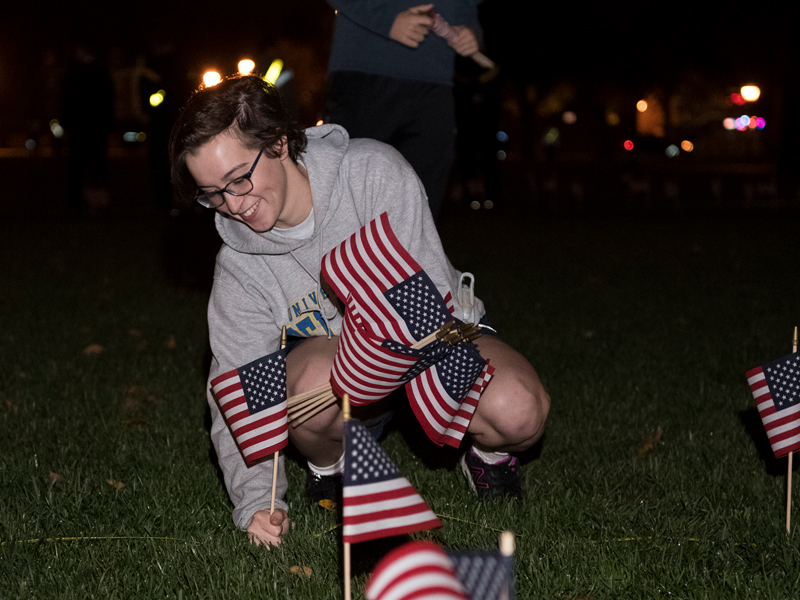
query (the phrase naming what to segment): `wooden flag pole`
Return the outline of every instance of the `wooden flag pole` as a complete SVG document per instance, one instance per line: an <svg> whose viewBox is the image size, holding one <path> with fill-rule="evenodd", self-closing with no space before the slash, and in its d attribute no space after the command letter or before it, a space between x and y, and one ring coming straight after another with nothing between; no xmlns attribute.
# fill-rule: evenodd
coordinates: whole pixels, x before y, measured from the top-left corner
<svg viewBox="0 0 800 600"><path fill-rule="evenodd" d="M289 415L289 419L293 427L296 427L317 414L323 410L336 403L337 399L335 395L332 392L325 397L320 399L312 405L305 407L301 410L294 411Z"/></svg>
<svg viewBox="0 0 800 600"><path fill-rule="evenodd" d="M502 555L506 557L510 557L513 556L515 549L515 537L512 531L504 531L501 535L499 544L499 548Z"/></svg>
<svg viewBox="0 0 800 600"><path fill-rule="evenodd" d="M304 393L293 396L287 400L288 405L293 405L301 402L307 399L329 391L331 388L330 383L325 383Z"/></svg>
<svg viewBox="0 0 800 600"><path fill-rule="evenodd" d="M788 456L787 487L786 523L786 527L787 533L790 533L791 517L791 507L792 485L793 453L791 451ZM797 353L798 341L798 329L795 325L793 340L793 353Z"/></svg>
<svg viewBox="0 0 800 600"><path fill-rule="evenodd" d="M278 468L279 451L275 451L273 458L273 466L272 483L270 509L270 515L274 513L276 493ZM287 334L285 325L282 329L280 340L280 349L285 349L287 342Z"/></svg>
<svg viewBox="0 0 800 600"><path fill-rule="evenodd" d="M343 559L344 581L344 600L351 600L351 577L350 544L349 542L343 542ZM345 393L342 399L342 404L343 422L345 423L350 420L350 410L349 395ZM346 441L346 435L344 437Z"/></svg>
<svg viewBox="0 0 800 600"><path fill-rule="evenodd" d="M499 543L499 549L502 556L507 557L512 557L515 550L515 537L513 532L506 530L501 535ZM502 600L508 600L511 596L510 592L511 580L511 573L510 573L506 584L506 588L501 596Z"/></svg>

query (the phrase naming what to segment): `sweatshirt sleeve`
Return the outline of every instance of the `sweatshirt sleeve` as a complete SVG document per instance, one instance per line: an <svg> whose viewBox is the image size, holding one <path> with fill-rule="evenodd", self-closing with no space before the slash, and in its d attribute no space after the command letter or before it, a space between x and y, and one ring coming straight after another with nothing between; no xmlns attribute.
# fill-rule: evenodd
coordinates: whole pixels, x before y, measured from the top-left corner
<svg viewBox="0 0 800 600"><path fill-rule="evenodd" d="M276 351L279 345L279 335L271 313L252 299L238 282L222 274L218 264L208 309L209 339L213 356L209 376L209 382L216 376ZM234 506L233 519L237 527L243 530L247 528L255 512L269 508L272 484L273 459L267 460L248 467L245 462L220 411L208 384L207 395L212 420L211 437L223 475L228 494ZM288 505L282 500L288 488L282 453L278 462L278 475L276 495L276 507L288 510Z"/></svg>
<svg viewBox="0 0 800 600"><path fill-rule="evenodd" d="M452 293L456 318L464 320L464 314L459 301L458 287L461 273L454 268L445 253L430 211L423 185L412 168L399 152L390 146L371 140L357 140L353 143L363 145L351 167L350 180L359 182L358 186L363 186L356 195L363 204L359 209L365 213L365 224L387 211L390 224L400 243L423 268L444 298L448 292ZM476 298L476 308L479 318L484 315L483 304Z"/></svg>

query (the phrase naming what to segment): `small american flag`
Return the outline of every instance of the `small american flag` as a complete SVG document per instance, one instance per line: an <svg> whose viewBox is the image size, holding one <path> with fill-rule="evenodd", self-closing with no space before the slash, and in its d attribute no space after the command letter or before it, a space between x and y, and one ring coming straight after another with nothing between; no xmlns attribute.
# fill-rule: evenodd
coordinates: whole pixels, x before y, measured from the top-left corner
<svg viewBox="0 0 800 600"><path fill-rule="evenodd" d="M286 350L280 350L218 376L211 381L212 392L248 466L260 459L284 448L288 440L286 392Z"/></svg>
<svg viewBox="0 0 800 600"><path fill-rule="evenodd" d="M748 371L746 376L757 404L758 409L774 454L778 459L800 448L800 354L794 353Z"/></svg>
<svg viewBox="0 0 800 600"><path fill-rule="evenodd" d="M514 600L513 556L504 556L498 550L493 551L447 551L459 581L465 589L471 600Z"/></svg>
<svg viewBox="0 0 800 600"><path fill-rule="evenodd" d="M384 212L327 254L322 260L322 273L340 299L345 301L351 296L361 312L361 316L370 330L383 339L393 340L409 346L431 333L451 318L448 305L452 300L450 291L444 299L428 276L397 239L389 223L388 214ZM408 303L413 296L413 307Z"/></svg>
<svg viewBox="0 0 800 600"><path fill-rule="evenodd" d="M482 393L495 371L481 356L473 343L463 343L456 346L454 351L405 385L412 409L429 438L440 446L446 444L457 448L467 430Z"/></svg>
<svg viewBox="0 0 800 600"><path fill-rule="evenodd" d="M345 463L343 485L343 542L354 543L441 527L441 523L417 492L358 419L351 419L345 423Z"/></svg>
<svg viewBox="0 0 800 600"><path fill-rule="evenodd" d="M365 595L368 600L469 600L454 571L452 563L442 548L433 542L423 541L408 542L386 555L378 564L372 574L366 588Z"/></svg>

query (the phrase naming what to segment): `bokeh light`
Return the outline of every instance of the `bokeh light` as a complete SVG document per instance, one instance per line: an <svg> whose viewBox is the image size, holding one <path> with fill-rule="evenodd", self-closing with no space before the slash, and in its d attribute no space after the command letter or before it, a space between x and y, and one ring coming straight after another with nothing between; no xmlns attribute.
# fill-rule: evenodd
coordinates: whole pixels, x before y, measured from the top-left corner
<svg viewBox="0 0 800 600"><path fill-rule="evenodd" d="M50 129L53 136L58 139L62 138L64 134L64 130L60 123L57 119L52 119L49 123Z"/></svg>
<svg viewBox="0 0 800 600"><path fill-rule="evenodd" d="M270 65L264 78L269 83L274 85L281 73L282 72L284 63L281 59L275 59Z"/></svg>
<svg viewBox="0 0 800 600"><path fill-rule="evenodd" d="M508 136L506 132L502 131L498 131L496 135L496 139L501 142L507 142L508 140Z"/></svg>
<svg viewBox="0 0 800 600"><path fill-rule="evenodd" d="M685 151L686 152L692 152L694 148L694 146L692 142L688 140L683 140L681 143L681 149Z"/></svg>
<svg viewBox="0 0 800 600"><path fill-rule="evenodd" d="M665 153L667 157L672 158L677 156L680 152L679 148L676 145L672 144L666 148Z"/></svg>
<svg viewBox="0 0 800 600"><path fill-rule="evenodd" d="M146 136L145 132L128 131L123 134L123 140L126 142L143 142L146 140Z"/></svg>
<svg viewBox="0 0 800 600"><path fill-rule="evenodd" d="M764 129L765 125L765 119L761 117L757 117L756 121L756 125L757 129L761 130Z"/></svg>
<svg viewBox="0 0 800 600"><path fill-rule="evenodd" d="M637 102L636 107L639 112L644 112L648 109L648 105L646 101L642 99Z"/></svg>
<svg viewBox="0 0 800 600"><path fill-rule="evenodd" d="M252 73L255 67L254 61L250 59L243 59L239 61L237 66L239 74L244 75L248 75Z"/></svg>
<svg viewBox="0 0 800 600"><path fill-rule="evenodd" d="M723 125L726 130L733 130L736 128L735 124L735 120L732 118L727 118L723 120Z"/></svg>
<svg viewBox="0 0 800 600"><path fill-rule="evenodd" d="M619 115L617 113L611 112L606 114L606 121L608 125L613 126L619 125L620 121Z"/></svg>
<svg viewBox="0 0 800 600"><path fill-rule="evenodd" d="M730 99L733 103L740 106L746 103L746 101L742 95L738 93L735 93L731 94Z"/></svg>
<svg viewBox="0 0 800 600"><path fill-rule="evenodd" d="M204 86L209 87L213 86L217 84L222 80L221 76L218 72L214 71L208 71L203 74L203 82Z"/></svg>
<svg viewBox="0 0 800 600"><path fill-rule="evenodd" d="M761 91L759 87L755 85L749 84L742 87L740 91L741 96L744 100L748 102L752 102L756 101L760 97Z"/></svg>
<svg viewBox="0 0 800 600"><path fill-rule="evenodd" d="M634 143L630 140L626 140L623 144L624 149L628 151L631 151L634 147Z"/></svg>
<svg viewBox="0 0 800 600"><path fill-rule="evenodd" d="M558 140L560 133L558 129L554 127L550 127L546 132L542 140L545 145L550 146L555 144Z"/></svg>
<svg viewBox="0 0 800 600"><path fill-rule="evenodd" d="M316 123L316 126L320 126L324 124L324 120L323 119L319 119Z"/></svg>
<svg viewBox="0 0 800 600"><path fill-rule="evenodd" d="M162 88L155 93L150 96L149 102L152 107L156 107L163 103L165 96L165 92Z"/></svg>
<svg viewBox="0 0 800 600"><path fill-rule="evenodd" d="M573 111L565 111L562 115L562 119L564 123L569 124L574 124L577 120L577 114Z"/></svg>

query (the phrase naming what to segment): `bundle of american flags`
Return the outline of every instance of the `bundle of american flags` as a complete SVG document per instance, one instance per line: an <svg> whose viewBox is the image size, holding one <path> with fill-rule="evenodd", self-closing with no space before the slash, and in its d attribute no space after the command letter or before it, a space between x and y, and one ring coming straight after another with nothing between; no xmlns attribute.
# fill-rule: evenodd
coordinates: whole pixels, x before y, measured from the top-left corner
<svg viewBox="0 0 800 600"><path fill-rule="evenodd" d="M495 370L480 355L475 345L468 341L451 346L439 340L420 348L419 344L452 319L452 293L442 297L431 279L398 240L389 223L387 212L383 213L328 253L322 260L322 274L345 305L345 318L331 377L331 386L338 395L349 393L353 405L368 404L386 396L393 390L404 384L413 411L431 440L440 445L446 444L457 447L465 434L480 397Z"/></svg>

